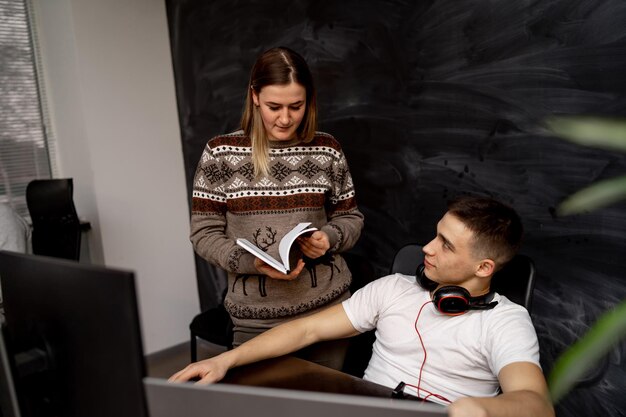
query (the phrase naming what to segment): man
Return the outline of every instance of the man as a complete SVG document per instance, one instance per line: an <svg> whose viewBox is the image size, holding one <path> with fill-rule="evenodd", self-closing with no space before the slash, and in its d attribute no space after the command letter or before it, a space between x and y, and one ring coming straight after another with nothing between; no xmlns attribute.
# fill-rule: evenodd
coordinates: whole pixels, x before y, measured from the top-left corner
<svg viewBox="0 0 626 417"><path fill-rule="evenodd" d="M363 378L394 388L402 381L415 390L411 393L448 406L449 416L554 416L544 376L540 368L537 338L528 313L524 308L489 290L493 274L514 256L521 242L522 224L514 210L492 199L469 197L454 202L438 224L436 237L423 248L425 256L423 277L416 277L394 274L370 283L344 302L313 315L286 323L259 336L231 351L190 365L170 378L174 382L200 378L200 383L218 382L230 368L292 352L319 341L350 337L376 327L376 339L371 360ZM458 299L464 299L477 309L458 311Z"/></svg>

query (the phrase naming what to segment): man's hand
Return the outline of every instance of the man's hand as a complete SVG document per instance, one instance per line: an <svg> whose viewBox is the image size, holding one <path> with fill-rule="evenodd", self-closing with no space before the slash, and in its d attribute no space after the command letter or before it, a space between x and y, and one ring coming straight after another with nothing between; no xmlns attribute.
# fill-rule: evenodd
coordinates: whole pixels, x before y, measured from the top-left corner
<svg viewBox="0 0 626 417"><path fill-rule="evenodd" d="M324 232L319 230L314 232L308 237L304 236L299 237L298 240L299 245L304 255L312 259L316 259L322 256L330 249L330 245L328 235Z"/></svg>
<svg viewBox="0 0 626 417"><path fill-rule="evenodd" d="M205 360L193 363L171 376L168 380L170 382L184 382L199 378L197 382L199 384L208 384L217 382L224 377L229 368L225 361L220 359L220 356L214 358L210 358Z"/></svg>
<svg viewBox="0 0 626 417"><path fill-rule="evenodd" d="M303 260L299 259L297 264L295 268L291 270L289 274L284 274L270 266L258 258L255 257L254 264L257 270L262 274L266 275L272 279L287 280L293 280L298 277L305 265Z"/></svg>

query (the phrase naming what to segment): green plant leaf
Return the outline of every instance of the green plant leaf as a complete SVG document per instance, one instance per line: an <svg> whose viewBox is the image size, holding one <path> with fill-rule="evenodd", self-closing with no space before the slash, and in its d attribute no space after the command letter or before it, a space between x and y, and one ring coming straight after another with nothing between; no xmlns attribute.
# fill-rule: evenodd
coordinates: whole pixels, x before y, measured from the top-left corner
<svg viewBox="0 0 626 417"><path fill-rule="evenodd" d="M626 300L611 310L602 315L583 337L574 344L558 358L549 376L548 381L552 401L555 405L592 367L618 343L626 336Z"/></svg>
<svg viewBox="0 0 626 417"><path fill-rule="evenodd" d="M626 151L626 120L612 119L607 119L588 117L555 117L547 120L548 129L557 135L576 143L588 146Z"/></svg>
<svg viewBox="0 0 626 417"><path fill-rule="evenodd" d="M619 177L601 181L583 189L570 196L559 205L558 210L558 215L565 215L576 214L606 206L626 198L626 175Z"/></svg>

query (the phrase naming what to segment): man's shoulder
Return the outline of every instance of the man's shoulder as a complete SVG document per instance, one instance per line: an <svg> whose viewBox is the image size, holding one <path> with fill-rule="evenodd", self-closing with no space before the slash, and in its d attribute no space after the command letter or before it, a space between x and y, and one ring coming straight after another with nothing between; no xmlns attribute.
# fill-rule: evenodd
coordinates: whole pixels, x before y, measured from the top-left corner
<svg viewBox="0 0 626 417"><path fill-rule="evenodd" d="M493 309L501 313L510 312L515 312L528 315L529 314L526 308L521 305L516 303L508 298L504 295L496 292L494 296L493 300L498 302L497 308Z"/></svg>
<svg viewBox="0 0 626 417"><path fill-rule="evenodd" d="M485 311L485 328L494 331L500 332L507 328L513 329L521 327L533 327L531 318L526 308L510 300L505 296L496 293L493 300L498 302L498 305L493 309Z"/></svg>
<svg viewBox="0 0 626 417"><path fill-rule="evenodd" d="M399 273L396 273L388 275L379 278L369 283L366 287L370 287L373 291L374 290L378 291L384 288L387 288L393 291L398 293L403 292L414 289L419 288L416 282L416 277L414 276L401 274Z"/></svg>

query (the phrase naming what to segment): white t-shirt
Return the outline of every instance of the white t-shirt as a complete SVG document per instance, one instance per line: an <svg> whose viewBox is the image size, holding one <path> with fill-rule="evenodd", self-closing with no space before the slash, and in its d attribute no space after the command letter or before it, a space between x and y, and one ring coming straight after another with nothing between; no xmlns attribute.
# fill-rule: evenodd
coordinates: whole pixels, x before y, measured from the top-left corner
<svg viewBox="0 0 626 417"><path fill-rule="evenodd" d="M395 274L374 281L358 291L342 304L349 319L357 331L364 332L376 328L376 337L371 358L363 378L395 389L400 382L417 386L420 370L425 355L416 327L423 340L427 356L422 372L420 387L420 397L424 398L430 393L441 395L452 402L461 397L471 396L488 397L497 395L499 387L497 375L504 366L514 362L530 362L539 366L539 348L536 333L526 309L495 293L494 300L499 302L495 308L488 310L473 310L458 316L448 316L437 311L431 301L430 294L416 283L415 276ZM431 395L428 400L445 404L447 403ZM416 389L406 388L405 392L417 395ZM416 324L418 313L424 304L422 311Z"/></svg>

